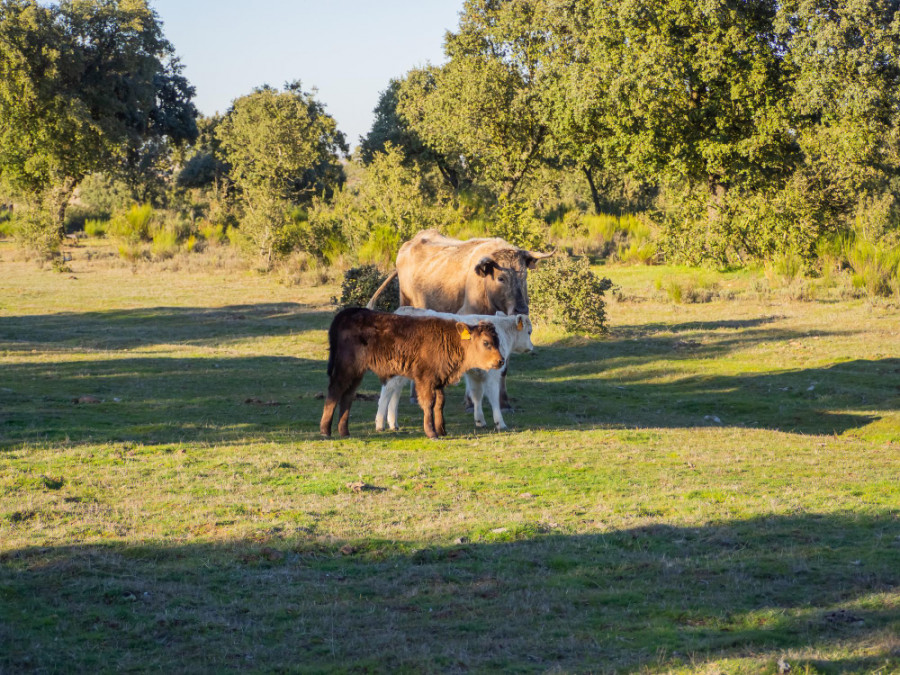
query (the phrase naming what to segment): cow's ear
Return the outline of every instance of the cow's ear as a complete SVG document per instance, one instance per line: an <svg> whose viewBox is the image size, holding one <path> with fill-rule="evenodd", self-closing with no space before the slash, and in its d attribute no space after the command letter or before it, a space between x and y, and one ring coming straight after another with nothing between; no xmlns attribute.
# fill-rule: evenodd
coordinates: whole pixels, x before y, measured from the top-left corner
<svg viewBox="0 0 900 675"><path fill-rule="evenodd" d="M524 328L524 323L523 316L519 315L517 320L517 324L516 325L517 331L522 331Z"/></svg>
<svg viewBox="0 0 900 675"><path fill-rule="evenodd" d="M485 256L479 260L475 267L476 274L483 277L493 273L493 269L498 265L495 260L487 256Z"/></svg>
<svg viewBox="0 0 900 675"><path fill-rule="evenodd" d="M456 328L459 335L462 340L470 340L471 336L470 327L463 323L457 321Z"/></svg>
<svg viewBox="0 0 900 675"><path fill-rule="evenodd" d="M554 255L556 251L555 250L548 253L525 251L521 251L525 262L528 269L534 269L540 260Z"/></svg>

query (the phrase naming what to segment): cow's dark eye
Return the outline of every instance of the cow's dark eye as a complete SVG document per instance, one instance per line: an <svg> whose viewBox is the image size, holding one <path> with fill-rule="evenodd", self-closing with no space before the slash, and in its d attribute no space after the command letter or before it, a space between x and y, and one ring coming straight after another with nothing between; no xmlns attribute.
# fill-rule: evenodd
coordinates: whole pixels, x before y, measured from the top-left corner
<svg viewBox="0 0 900 675"><path fill-rule="evenodd" d="M502 283L506 280L505 276L501 275L498 278L498 282Z"/></svg>
<svg viewBox="0 0 900 675"><path fill-rule="evenodd" d="M484 341L484 343L483 343L485 347L490 347L490 342L488 341Z"/></svg>

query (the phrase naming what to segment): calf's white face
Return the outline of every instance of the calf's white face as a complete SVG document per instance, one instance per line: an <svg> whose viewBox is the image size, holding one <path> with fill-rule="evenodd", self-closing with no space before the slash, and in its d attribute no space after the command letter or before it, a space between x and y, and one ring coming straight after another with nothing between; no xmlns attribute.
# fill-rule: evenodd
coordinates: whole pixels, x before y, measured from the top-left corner
<svg viewBox="0 0 900 675"><path fill-rule="evenodd" d="M531 352L535 349L531 340L532 326L530 319L527 315L518 315L516 318L516 324L513 333L512 352L517 353L522 353Z"/></svg>

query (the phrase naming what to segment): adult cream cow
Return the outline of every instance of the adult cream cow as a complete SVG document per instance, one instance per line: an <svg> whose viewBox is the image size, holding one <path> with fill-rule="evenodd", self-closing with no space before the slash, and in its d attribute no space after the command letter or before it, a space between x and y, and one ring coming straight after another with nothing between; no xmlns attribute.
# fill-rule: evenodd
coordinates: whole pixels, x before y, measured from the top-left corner
<svg viewBox="0 0 900 675"><path fill-rule="evenodd" d="M508 314L528 314L527 271L536 267L539 261L554 254L529 251L516 247L500 238L480 238L463 241L447 237L435 230L426 230L420 232L401 246L397 256L396 269L375 293L367 306L372 309L379 296L396 275L399 279L400 305L458 314L494 315L497 311ZM504 383L501 390L501 403L508 408L504 376Z"/></svg>

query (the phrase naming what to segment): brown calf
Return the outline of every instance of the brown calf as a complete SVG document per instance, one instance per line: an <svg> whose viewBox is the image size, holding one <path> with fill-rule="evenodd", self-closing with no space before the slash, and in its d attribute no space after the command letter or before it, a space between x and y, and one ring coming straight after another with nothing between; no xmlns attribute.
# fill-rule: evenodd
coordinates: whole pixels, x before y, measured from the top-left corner
<svg viewBox="0 0 900 675"><path fill-rule="evenodd" d="M499 351L499 340L495 329L490 323L480 323L474 326L439 318L406 316L377 312L362 308L348 308L336 315L329 330L328 391L319 430L325 436L330 436L334 409L340 402L339 431L341 436L349 436L349 412L357 389L366 371L371 370L384 382L391 377L402 375L415 381L424 415L423 425L426 435L433 439L446 434L443 415L445 385L458 381L463 373L472 368L495 369L503 366L504 361Z"/></svg>

